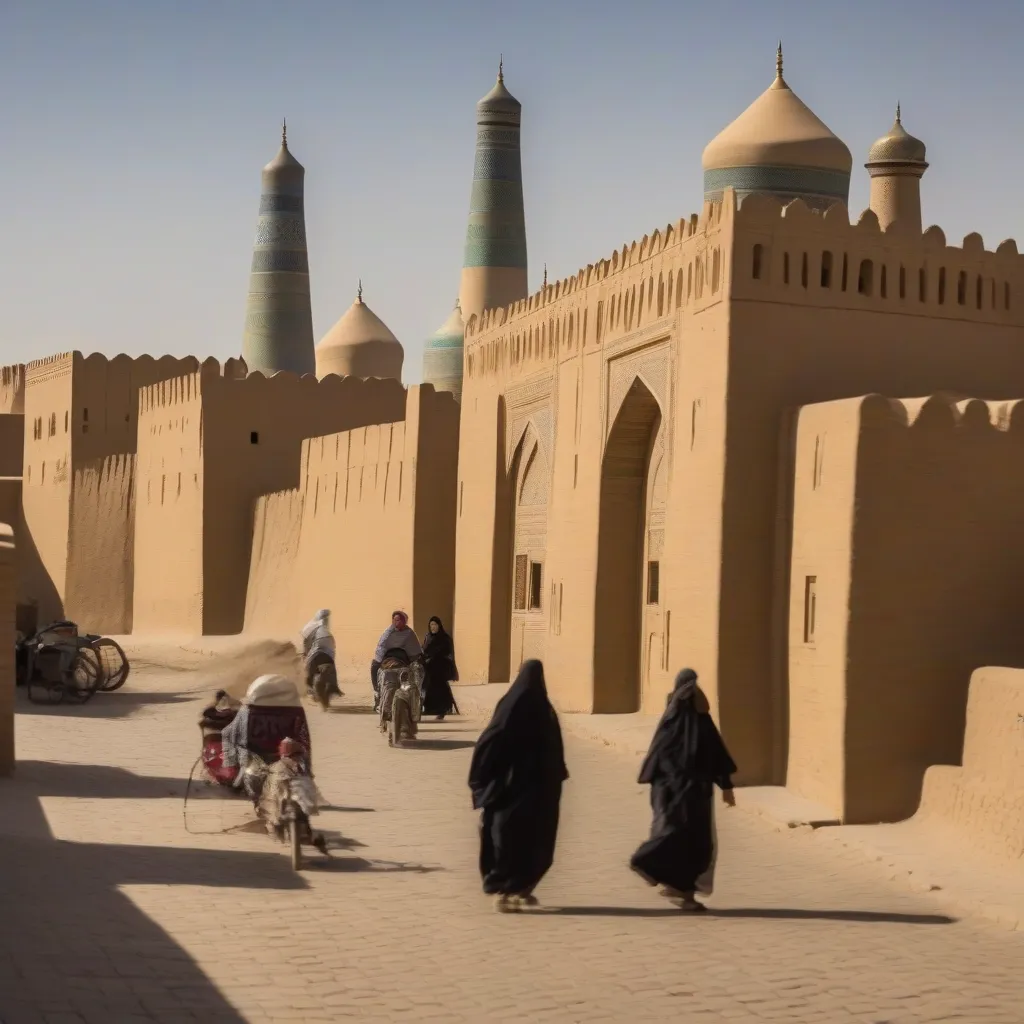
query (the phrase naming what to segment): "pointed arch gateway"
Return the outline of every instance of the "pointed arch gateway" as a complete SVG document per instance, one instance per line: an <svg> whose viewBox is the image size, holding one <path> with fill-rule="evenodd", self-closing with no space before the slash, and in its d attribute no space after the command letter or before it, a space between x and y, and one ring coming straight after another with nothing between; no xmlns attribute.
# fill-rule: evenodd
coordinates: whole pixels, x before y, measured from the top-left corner
<svg viewBox="0 0 1024 1024"><path fill-rule="evenodd" d="M545 596L543 587L546 559L547 514L550 485L550 468L546 451L536 424L531 417L520 429L513 428L512 453L507 469L499 461L498 500L496 511L493 562L490 674L492 680L508 680L524 658L543 656Z"/></svg>
<svg viewBox="0 0 1024 1024"><path fill-rule="evenodd" d="M656 398L639 376L634 379L618 411L607 440L601 469L595 609L594 678L594 713L630 713L638 710L641 703L642 612L646 514L651 456L661 423L661 410Z"/></svg>

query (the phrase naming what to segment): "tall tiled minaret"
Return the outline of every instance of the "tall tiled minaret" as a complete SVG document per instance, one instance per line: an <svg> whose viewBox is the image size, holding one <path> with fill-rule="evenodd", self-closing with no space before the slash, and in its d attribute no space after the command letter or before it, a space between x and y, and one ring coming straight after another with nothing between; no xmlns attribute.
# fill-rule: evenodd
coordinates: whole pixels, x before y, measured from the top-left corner
<svg viewBox="0 0 1024 1024"><path fill-rule="evenodd" d="M505 89L502 65L494 88L477 103L477 133L474 172L459 301L464 320L487 309L509 304L527 296L527 254L520 149L521 104Z"/></svg>
<svg viewBox="0 0 1024 1024"><path fill-rule="evenodd" d="M252 261L243 346L243 355L249 371L259 371L265 374L281 371L315 374L315 358L310 295L308 259L304 221L304 168L288 150L286 128L283 124L281 148L273 160L263 168L260 210Z"/></svg>

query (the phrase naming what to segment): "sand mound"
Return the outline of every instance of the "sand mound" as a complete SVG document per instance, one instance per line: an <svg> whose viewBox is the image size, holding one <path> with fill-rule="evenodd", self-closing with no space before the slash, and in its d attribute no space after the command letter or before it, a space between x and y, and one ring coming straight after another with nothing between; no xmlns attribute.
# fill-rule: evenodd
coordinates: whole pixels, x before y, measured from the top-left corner
<svg viewBox="0 0 1024 1024"><path fill-rule="evenodd" d="M301 663L294 645L286 642L268 640L259 642L244 650L216 656L196 671L197 680L208 689L224 689L236 697L242 697L249 685L260 675L269 674L282 675L298 685L302 682Z"/></svg>
<svg viewBox="0 0 1024 1024"><path fill-rule="evenodd" d="M240 698L254 679L263 674L280 674L299 685L302 681L301 661L294 645L287 641L271 639L207 638L173 640L149 640L127 637L122 642L131 663L133 675L180 673L189 675L187 690L212 691L223 689Z"/></svg>

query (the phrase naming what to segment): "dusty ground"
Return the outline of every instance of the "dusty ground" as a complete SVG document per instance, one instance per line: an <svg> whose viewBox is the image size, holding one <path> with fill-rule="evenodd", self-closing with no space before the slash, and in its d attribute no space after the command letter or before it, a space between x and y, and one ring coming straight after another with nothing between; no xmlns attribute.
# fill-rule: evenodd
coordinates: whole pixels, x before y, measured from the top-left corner
<svg viewBox="0 0 1024 1024"><path fill-rule="evenodd" d="M366 712L369 693L350 686L343 706L329 715L310 710L318 781L331 805L320 821L335 843L334 859L295 876L282 849L256 831L218 831L248 821L244 804L196 799L183 816L184 781L198 753L198 701L218 685L237 688L262 671L289 669L290 655L273 645L255 652L226 647L218 657L166 645L147 650L122 693L98 696L86 708L45 710L19 704L17 779L0 782L0 873L5 927L0 932L0 1021L107 1024L140 1021L309 1021L350 1019L427 1021L765 1021L892 1024L930 1021L1021 1022L1023 934L948 917L934 899L893 883L862 855L776 829L743 809L719 814L721 857L712 914L702 919L682 918L625 870L627 857L648 826L647 794L635 784L636 758L568 735L569 770L556 866L539 892L551 913L498 917L478 891L475 822L464 785L471 744L482 722L470 716L425 726L418 750L390 751Z"/></svg>

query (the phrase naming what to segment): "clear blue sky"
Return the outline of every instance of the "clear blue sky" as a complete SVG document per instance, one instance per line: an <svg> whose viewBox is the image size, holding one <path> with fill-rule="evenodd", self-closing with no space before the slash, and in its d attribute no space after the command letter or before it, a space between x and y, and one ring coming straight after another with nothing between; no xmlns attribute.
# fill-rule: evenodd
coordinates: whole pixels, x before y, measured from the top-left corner
<svg viewBox="0 0 1024 1024"><path fill-rule="evenodd" d="M925 222L942 225L953 243L977 229L991 248L1005 237L1024 237L1021 199L1024 2L939 4L913 0L808 3L569 0L402 0L5 0L0 7L0 245L0 362L24 361L65 349L226 357L239 354L262 167L277 149L281 116L287 116L292 150L304 164L315 333L318 339L350 304L361 276L366 299L406 346L406 382L419 381L422 341L445 319L457 294L473 161L475 101L493 85L499 52L505 53L506 83L523 104L524 173L531 288L539 285L545 260L552 278L561 277L700 207L702 147L773 80L775 42L783 38L787 82L850 147L855 159L851 206L857 212L867 204L866 148L889 128L899 98L906 128L927 142L930 166L923 183Z"/></svg>

